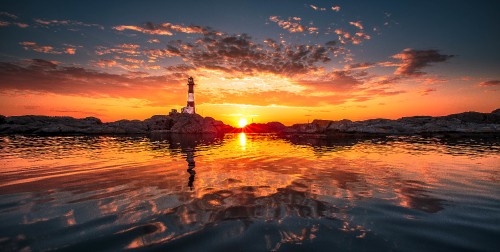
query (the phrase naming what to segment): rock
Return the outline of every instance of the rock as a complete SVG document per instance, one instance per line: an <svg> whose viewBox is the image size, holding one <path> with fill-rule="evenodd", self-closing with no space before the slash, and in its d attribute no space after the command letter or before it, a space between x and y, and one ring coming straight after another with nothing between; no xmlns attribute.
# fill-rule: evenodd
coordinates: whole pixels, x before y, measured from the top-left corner
<svg viewBox="0 0 500 252"><path fill-rule="evenodd" d="M467 133L500 133L500 110L496 110L491 113L468 112L439 117L424 116L404 117L396 120L382 119L373 119L362 121L353 122L349 120L334 121L322 120L315 120L309 124L296 124L286 128L283 132L293 134L324 134L337 136L344 133L351 134L407 134L448 133L452 132ZM324 125L328 125L326 129Z"/></svg>
<svg viewBox="0 0 500 252"><path fill-rule="evenodd" d="M286 126L279 122L270 122L266 123L252 123L248 125L241 129L234 129L233 132L238 132L259 133L282 133L286 128Z"/></svg>
<svg viewBox="0 0 500 252"><path fill-rule="evenodd" d="M172 117L164 115L155 115L150 118L144 121L147 126L148 130L156 131L161 130L170 130L174 123L174 121Z"/></svg>
<svg viewBox="0 0 500 252"><path fill-rule="evenodd" d="M121 120L107 124L110 126L115 128L117 132L122 132L132 134L142 133L146 133L149 129L148 124L142 121L136 120Z"/></svg>
<svg viewBox="0 0 500 252"><path fill-rule="evenodd" d="M307 124L295 124L291 126L284 130L284 133L319 133L318 130L318 126L315 124L309 124L305 123Z"/></svg>
<svg viewBox="0 0 500 252"><path fill-rule="evenodd" d="M333 122L329 120L322 120L314 119L311 124L315 125L318 131L317 133L323 133L327 131L328 126Z"/></svg>
<svg viewBox="0 0 500 252"><path fill-rule="evenodd" d="M344 120L337 121L333 121L331 122L326 130L332 132L345 132L349 131L350 127L351 127L355 124L352 121L344 119Z"/></svg>
<svg viewBox="0 0 500 252"><path fill-rule="evenodd" d="M0 124L5 124L6 122L6 117L2 115L0 115Z"/></svg>
<svg viewBox="0 0 500 252"><path fill-rule="evenodd" d="M196 133L204 133L203 130L203 119L204 118L199 115L195 114L178 114L180 115L176 115L175 122L171 129L171 132L174 133L186 134L187 133L191 134ZM212 131L213 129L212 128L208 129L208 130Z"/></svg>
<svg viewBox="0 0 500 252"><path fill-rule="evenodd" d="M36 130L32 133L39 134L56 134L61 133L65 134L74 133L82 133L82 131L80 129L73 127L61 124L50 124L47 126Z"/></svg>

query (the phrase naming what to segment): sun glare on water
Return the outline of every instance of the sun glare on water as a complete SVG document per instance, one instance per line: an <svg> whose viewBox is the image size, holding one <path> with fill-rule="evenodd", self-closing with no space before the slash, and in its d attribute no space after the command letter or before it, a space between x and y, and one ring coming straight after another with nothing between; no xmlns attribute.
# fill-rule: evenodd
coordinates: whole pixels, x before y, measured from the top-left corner
<svg viewBox="0 0 500 252"><path fill-rule="evenodd" d="M245 127L248 123L246 119L245 118L241 118L238 123L238 126L241 128Z"/></svg>

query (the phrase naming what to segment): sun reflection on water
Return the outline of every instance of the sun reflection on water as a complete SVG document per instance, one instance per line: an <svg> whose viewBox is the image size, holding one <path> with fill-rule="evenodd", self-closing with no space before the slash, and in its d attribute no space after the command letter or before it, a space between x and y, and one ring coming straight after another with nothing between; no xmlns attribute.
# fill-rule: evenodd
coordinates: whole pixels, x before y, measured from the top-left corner
<svg viewBox="0 0 500 252"><path fill-rule="evenodd" d="M239 138L239 142L242 150L246 150L246 148L247 138L245 133L239 133L238 138Z"/></svg>

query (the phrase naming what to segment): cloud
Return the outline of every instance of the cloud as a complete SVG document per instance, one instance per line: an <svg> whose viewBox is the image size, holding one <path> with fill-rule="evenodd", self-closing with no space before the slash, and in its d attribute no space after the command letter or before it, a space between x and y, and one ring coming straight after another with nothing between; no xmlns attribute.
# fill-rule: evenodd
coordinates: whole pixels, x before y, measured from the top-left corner
<svg viewBox="0 0 500 252"><path fill-rule="evenodd" d="M12 19L18 19L18 16L15 15L7 12L0 12L0 16L4 16Z"/></svg>
<svg viewBox="0 0 500 252"><path fill-rule="evenodd" d="M479 86L484 87L491 87L500 86L500 80L492 80L488 81L485 81L478 84Z"/></svg>
<svg viewBox="0 0 500 252"><path fill-rule="evenodd" d="M104 30L104 26L97 24L85 23L80 21L70 20L47 20L36 18L34 20L38 25L45 26L74 26L91 27L95 27Z"/></svg>
<svg viewBox="0 0 500 252"><path fill-rule="evenodd" d="M282 20L277 16L270 16L269 19L271 21L277 23L278 26L290 32L291 33L298 33L306 31L306 27L300 24L300 18L294 17L290 17L286 20Z"/></svg>
<svg viewBox="0 0 500 252"><path fill-rule="evenodd" d="M169 36L173 35L173 33L169 31L156 29L148 29L137 26L125 25L119 25L121 26L116 26L112 28L119 31L129 30L136 31L146 34L153 35L164 35Z"/></svg>
<svg viewBox="0 0 500 252"><path fill-rule="evenodd" d="M25 28L29 27L29 25L25 23L16 22L0 21L0 27L15 26L17 26L21 28Z"/></svg>
<svg viewBox="0 0 500 252"><path fill-rule="evenodd" d="M62 53L73 55L76 53L76 49L72 46L64 49L59 49L55 50L53 46L43 45L45 46L39 45L35 42L26 41L24 42L20 42L19 44L26 50L32 50L40 53L53 54L64 54Z"/></svg>
<svg viewBox="0 0 500 252"><path fill-rule="evenodd" d="M146 42L151 43L160 43L160 40L158 39L150 39Z"/></svg>
<svg viewBox="0 0 500 252"><path fill-rule="evenodd" d="M191 25L189 26L178 25L170 23L165 23L155 24L150 22L146 22L143 26L127 25L119 25L112 28L119 31L130 30L140 32L145 34L154 35L158 35L173 36L174 32L191 34L189 33L197 33L201 34L207 32L208 32L208 28L203 28L205 27Z"/></svg>
<svg viewBox="0 0 500 252"><path fill-rule="evenodd" d="M345 66L345 69L350 70L355 70L368 69L377 66L377 63L367 62L360 62L362 63L357 63L349 64Z"/></svg>
<svg viewBox="0 0 500 252"><path fill-rule="evenodd" d="M241 75L257 73L271 73L286 76L308 73L308 72L318 70L317 64L331 61L332 54L337 50L335 41L328 42L324 45L296 45L284 44L271 39L266 39L263 44L255 42L249 35L245 34L231 35L213 32L202 35L204 36L196 40L193 44L180 41L181 40L171 41L167 46L167 51L171 54L178 56L185 62L195 68L202 68L230 73L236 76Z"/></svg>
<svg viewBox="0 0 500 252"><path fill-rule="evenodd" d="M76 48L66 48L65 51L66 54L74 55L76 52Z"/></svg>
<svg viewBox="0 0 500 252"><path fill-rule="evenodd" d="M419 91L419 95L420 94L423 96L428 95L432 92L434 92L437 90L433 88L429 88Z"/></svg>
<svg viewBox="0 0 500 252"><path fill-rule="evenodd" d="M97 62L97 66L101 68L109 68L114 66L117 65L117 62L114 60L101 59Z"/></svg>
<svg viewBox="0 0 500 252"><path fill-rule="evenodd" d="M34 42L21 42L18 44L22 45L25 50L31 50L42 53L55 54L62 54L62 52L58 51L54 51L54 48L51 46L41 46Z"/></svg>
<svg viewBox="0 0 500 252"><path fill-rule="evenodd" d="M368 40L372 37L361 31L354 33L354 35L342 29L335 29L335 31L334 31L338 36L338 38L341 44L347 44L349 43L357 45L362 43L364 40Z"/></svg>
<svg viewBox="0 0 500 252"><path fill-rule="evenodd" d="M333 6L330 8L334 11L339 12L341 8L340 6Z"/></svg>
<svg viewBox="0 0 500 252"><path fill-rule="evenodd" d="M94 97L112 97L135 98L148 100L156 104L164 104L165 100L173 99L184 100L185 96L185 79L172 74L155 76L134 73L124 74L111 74L79 67L63 66L57 63L39 59L35 59L24 62L14 63L4 62L0 62L0 91L25 91ZM101 63L112 65L111 61L101 61Z"/></svg>
<svg viewBox="0 0 500 252"><path fill-rule="evenodd" d="M172 74L153 76L143 72L132 72L125 74L111 74L79 67L63 66L57 63L39 59L34 59L26 62L12 63L0 62L0 92L7 91L24 91L93 97L134 98L148 100L150 105L160 106L165 105L167 101L185 101L185 75L177 74ZM329 104L340 104L356 97L348 93L295 92L284 90L258 90L234 92L230 90L221 89L214 94L206 93L203 98L203 102L212 103L226 103L264 105L276 104L294 106L309 106ZM100 64L114 66L115 62L101 60ZM363 99L368 99L375 96L369 93L363 93ZM342 74L336 74L338 80L342 82ZM262 99L255 99L256 95Z"/></svg>
<svg viewBox="0 0 500 252"><path fill-rule="evenodd" d="M314 5L309 5L313 10L318 11L324 11L327 9L325 8L321 8Z"/></svg>
<svg viewBox="0 0 500 252"><path fill-rule="evenodd" d="M415 50L410 48L406 48L400 53L392 56L392 58L401 60L400 66L396 69L395 73L396 75L411 76L420 76L426 73L420 70L430 65L431 63L444 62L455 56L453 55L445 55L441 54L436 50Z"/></svg>
<svg viewBox="0 0 500 252"><path fill-rule="evenodd" d="M364 28L360 21L352 22L352 21L348 23L360 29L361 30L365 29Z"/></svg>
<svg viewBox="0 0 500 252"><path fill-rule="evenodd" d="M115 48L110 48L102 46L98 46L96 49L95 53L100 56L103 55L115 53L118 54L122 54L130 56L139 56L141 53L140 49L140 45L136 44L120 44L113 47Z"/></svg>
<svg viewBox="0 0 500 252"><path fill-rule="evenodd" d="M302 79L297 81L298 85L305 87L311 91L320 92L342 92L361 91L360 87L363 82L362 80L355 77L350 71L335 70L328 73L321 75L317 76L313 79Z"/></svg>

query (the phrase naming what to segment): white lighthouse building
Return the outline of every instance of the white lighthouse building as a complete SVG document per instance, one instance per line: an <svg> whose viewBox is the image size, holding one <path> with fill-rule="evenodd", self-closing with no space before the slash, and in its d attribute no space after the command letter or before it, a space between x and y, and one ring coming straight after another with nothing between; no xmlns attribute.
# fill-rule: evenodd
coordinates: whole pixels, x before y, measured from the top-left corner
<svg viewBox="0 0 500 252"><path fill-rule="evenodd" d="M188 80L188 93L187 106L182 108L181 111L181 113L195 114L194 92L194 81L192 77L189 77Z"/></svg>

